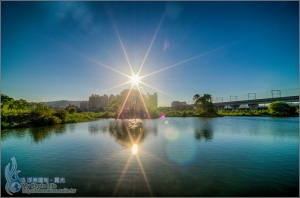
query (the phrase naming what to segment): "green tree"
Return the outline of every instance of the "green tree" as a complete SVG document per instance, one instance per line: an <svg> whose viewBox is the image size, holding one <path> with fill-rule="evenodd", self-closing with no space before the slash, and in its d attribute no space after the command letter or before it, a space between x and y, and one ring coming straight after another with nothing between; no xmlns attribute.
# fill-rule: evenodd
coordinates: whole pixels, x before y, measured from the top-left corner
<svg viewBox="0 0 300 198"><path fill-rule="evenodd" d="M18 100L15 100L6 95L2 94L1 95L1 127L7 128L22 127L28 127L30 124L30 112L32 108L31 109L32 106L26 101L22 99Z"/></svg>
<svg viewBox="0 0 300 198"><path fill-rule="evenodd" d="M209 94L205 94L202 96L198 95L200 94L195 94L193 98L194 104L197 108L198 106L198 111L201 113L216 113L216 108L214 104L212 102L212 96Z"/></svg>
<svg viewBox="0 0 300 198"><path fill-rule="evenodd" d="M148 107L148 112L150 116L151 119L158 118L159 118L160 115L159 112L158 112L156 107L150 107L149 109Z"/></svg>
<svg viewBox="0 0 300 198"><path fill-rule="evenodd" d="M284 102L277 101L272 103L268 106L268 110L271 115L276 116L294 116L296 113L296 107L290 105Z"/></svg>
<svg viewBox="0 0 300 198"><path fill-rule="evenodd" d="M55 112L54 110L50 108L46 105L41 103L39 103L35 105L33 109L30 113L31 123L33 126L37 126L52 125L61 123L61 119L57 118L59 117L54 116Z"/></svg>
<svg viewBox="0 0 300 198"><path fill-rule="evenodd" d="M118 101L120 101L118 97L115 98L115 99L110 102L108 107L110 108L108 109L111 109L115 111L115 116L116 118L119 114L120 110L120 102Z"/></svg>
<svg viewBox="0 0 300 198"><path fill-rule="evenodd" d="M9 97L9 96L2 94L1 95L1 111L2 109L1 113L4 109L6 110L7 108L7 110L11 109L12 105L12 104L14 101L14 99Z"/></svg>
<svg viewBox="0 0 300 198"><path fill-rule="evenodd" d="M2 94L1 95L1 104L6 104L10 102L13 102L14 100L14 99L9 97L9 96Z"/></svg>
<svg viewBox="0 0 300 198"><path fill-rule="evenodd" d="M19 100L15 100L10 103L10 107L11 109L15 109L22 110L27 109L32 107L31 104L26 101L26 100L21 99Z"/></svg>
<svg viewBox="0 0 300 198"><path fill-rule="evenodd" d="M54 114L54 116L55 116L61 119L62 122L66 122L65 121L67 115L67 111L62 109L60 110L56 110Z"/></svg>
<svg viewBox="0 0 300 198"><path fill-rule="evenodd" d="M78 112L77 111L75 107L71 107L68 109L68 113L71 114Z"/></svg>

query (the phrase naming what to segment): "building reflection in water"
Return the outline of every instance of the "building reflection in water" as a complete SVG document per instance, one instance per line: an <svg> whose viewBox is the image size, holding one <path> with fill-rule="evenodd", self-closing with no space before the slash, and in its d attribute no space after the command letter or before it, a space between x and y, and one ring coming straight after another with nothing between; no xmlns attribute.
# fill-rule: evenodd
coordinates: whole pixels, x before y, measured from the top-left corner
<svg viewBox="0 0 300 198"><path fill-rule="evenodd" d="M115 120L109 120L97 122L93 122L89 123L88 130L91 134L104 133L108 133L111 135L110 136L114 137L116 142L123 146L131 149L134 143L138 146L138 145L142 143L145 138L150 134L152 134L156 135L157 133L157 127L142 123L141 126L134 129L130 128L126 125L126 120L123 120L119 119L116 123Z"/></svg>

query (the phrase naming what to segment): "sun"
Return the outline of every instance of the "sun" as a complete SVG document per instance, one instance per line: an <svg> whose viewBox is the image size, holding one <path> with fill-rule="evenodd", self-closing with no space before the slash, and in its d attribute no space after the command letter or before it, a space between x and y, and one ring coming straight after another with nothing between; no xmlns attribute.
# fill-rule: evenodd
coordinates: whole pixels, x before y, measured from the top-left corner
<svg viewBox="0 0 300 198"><path fill-rule="evenodd" d="M131 77L131 83L134 85L138 85L139 81L140 83L140 78L139 77L134 75L134 76Z"/></svg>

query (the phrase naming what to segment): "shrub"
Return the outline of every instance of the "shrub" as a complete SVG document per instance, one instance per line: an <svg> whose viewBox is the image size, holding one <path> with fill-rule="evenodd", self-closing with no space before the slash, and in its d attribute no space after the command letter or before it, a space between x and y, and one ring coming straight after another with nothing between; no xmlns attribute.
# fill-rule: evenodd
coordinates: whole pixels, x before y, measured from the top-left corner
<svg viewBox="0 0 300 198"><path fill-rule="evenodd" d="M76 108L74 107L70 107L68 110L69 115L70 114L74 114L73 113L77 112Z"/></svg>
<svg viewBox="0 0 300 198"><path fill-rule="evenodd" d="M35 118L31 120L32 125L34 126L38 126L53 125L61 123L61 119L55 116L51 115L42 115L38 117L35 117Z"/></svg>
<svg viewBox="0 0 300 198"><path fill-rule="evenodd" d="M148 111L149 114L152 119L157 118L159 118L160 115L156 108L150 108Z"/></svg>
<svg viewBox="0 0 300 198"><path fill-rule="evenodd" d="M46 116L44 120L46 124L47 125L52 125L59 124L63 121L61 119L55 116L47 116L47 118Z"/></svg>
<svg viewBox="0 0 300 198"><path fill-rule="evenodd" d="M278 101L272 103L268 106L268 110L271 115L276 116L294 116L296 113L296 107L290 105L286 103Z"/></svg>
<svg viewBox="0 0 300 198"><path fill-rule="evenodd" d="M63 110L56 110L56 113L55 111L54 116L58 117L62 122L65 122L66 114L67 116L67 111Z"/></svg>

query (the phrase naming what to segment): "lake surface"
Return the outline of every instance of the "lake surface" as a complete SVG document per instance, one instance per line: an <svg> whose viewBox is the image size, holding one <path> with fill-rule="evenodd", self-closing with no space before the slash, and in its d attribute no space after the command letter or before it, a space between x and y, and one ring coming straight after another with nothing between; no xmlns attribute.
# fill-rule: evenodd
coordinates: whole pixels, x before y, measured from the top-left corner
<svg viewBox="0 0 300 198"><path fill-rule="evenodd" d="M144 120L144 125L142 129L131 130L129 134L120 119L115 125L115 119L102 119L93 122L59 125L46 127L6 130L2 130L2 141L1 178L2 196L9 196L5 190L6 180L4 176L5 168L8 164L12 164L11 158L15 157L20 178L24 178L29 183L36 178L48 178L50 184L56 180L57 188L77 189L75 194L23 194L21 190L13 196L154 196L299 196L299 118L239 117L222 117L220 118L165 118L150 120Z"/></svg>

